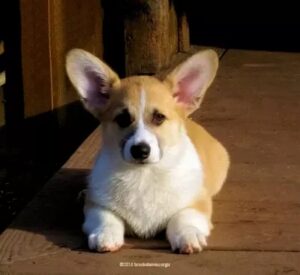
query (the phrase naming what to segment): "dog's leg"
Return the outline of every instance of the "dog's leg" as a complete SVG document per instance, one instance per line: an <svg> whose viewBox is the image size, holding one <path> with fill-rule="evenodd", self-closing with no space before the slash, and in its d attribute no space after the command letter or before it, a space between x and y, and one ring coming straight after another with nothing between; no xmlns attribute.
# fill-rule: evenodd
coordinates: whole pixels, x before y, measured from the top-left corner
<svg viewBox="0 0 300 275"><path fill-rule="evenodd" d="M124 223L121 218L120 218L110 211L94 204L92 205L86 205L84 211L85 216L85 220L83 226L83 231L87 234L88 240L88 245L91 250L96 250L100 252L110 252L115 251L121 248L124 243Z"/></svg>
<svg viewBox="0 0 300 275"><path fill-rule="evenodd" d="M173 251L179 250L180 253L190 254L197 253L201 251L203 247L207 245L206 240L210 233L212 226L210 219L211 213L211 200L206 200L208 201L198 203L189 208L182 209L172 217L168 223L166 233L167 233L167 237L171 245Z"/></svg>

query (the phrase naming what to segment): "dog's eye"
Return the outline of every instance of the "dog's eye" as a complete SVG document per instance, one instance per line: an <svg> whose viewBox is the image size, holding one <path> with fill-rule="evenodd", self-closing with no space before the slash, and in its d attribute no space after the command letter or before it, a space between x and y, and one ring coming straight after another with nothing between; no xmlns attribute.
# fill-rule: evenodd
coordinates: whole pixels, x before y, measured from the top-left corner
<svg viewBox="0 0 300 275"><path fill-rule="evenodd" d="M159 126L160 125L166 120L166 116L160 113L159 111L155 110L153 113L152 119L152 123L155 125Z"/></svg>
<svg viewBox="0 0 300 275"><path fill-rule="evenodd" d="M133 121L133 119L127 109L124 109L123 111L114 118L114 120L118 125L121 128L125 128L131 125Z"/></svg>

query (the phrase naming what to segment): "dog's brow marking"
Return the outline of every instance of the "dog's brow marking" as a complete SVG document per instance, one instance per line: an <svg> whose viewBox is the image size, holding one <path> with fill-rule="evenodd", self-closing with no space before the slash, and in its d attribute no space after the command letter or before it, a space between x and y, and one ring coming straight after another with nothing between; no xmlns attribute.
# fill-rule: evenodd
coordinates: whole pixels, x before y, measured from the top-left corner
<svg viewBox="0 0 300 275"><path fill-rule="evenodd" d="M142 89L140 95L141 95L140 98L140 104L139 121L139 127L143 128L144 126L143 115L145 110L146 102L146 98L145 91L146 90Z"/></svg>

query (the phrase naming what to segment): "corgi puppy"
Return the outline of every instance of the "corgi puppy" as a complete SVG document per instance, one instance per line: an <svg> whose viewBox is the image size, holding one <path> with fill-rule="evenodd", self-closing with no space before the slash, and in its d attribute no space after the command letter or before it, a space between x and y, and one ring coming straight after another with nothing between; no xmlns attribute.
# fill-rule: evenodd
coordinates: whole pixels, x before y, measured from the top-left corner
<svg viewBox="0 0 300 275"><path fill-rule="evenodd" d="M89 177L84 209L85 220L83 226L83 230L87 236L89 248L101 252L117 251L124 243L124 234L133 234L145 238L153 236L159 231L166 230L166 235L173 251L189 254L201 251L212 228L211 218L212 214L212 197L219 192L225 180L229 166L229 156L224 147L202 127L187 117L198 108L207 90L215 77L218 66L218 56L213 50L207 50L197 53L178 66L162 81L152 76L133 76L122 79L105 63L89 53L75 48L68 53L66 61L67 74L79 94L85 108L101 121L102 147Z"/></svg>

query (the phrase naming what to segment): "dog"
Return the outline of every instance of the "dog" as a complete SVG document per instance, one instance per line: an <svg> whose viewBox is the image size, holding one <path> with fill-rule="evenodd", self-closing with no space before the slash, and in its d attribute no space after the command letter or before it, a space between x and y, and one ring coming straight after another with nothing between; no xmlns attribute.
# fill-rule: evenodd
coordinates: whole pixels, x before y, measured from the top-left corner
<svg viewBox="0 0 300 275"><path fill-rule="evenodd" d="M199 107L208 88L215 77L218 67L218 55L212 50L202 51L192 56L169 73L163 81L151 76L133 76L122 79L105 63L93 55L81 49L73 49L67 54L66 63L67 75L78 93L86 109L101 121L102 146L89 177L84 209L85 220L82 229L87 236L89 249L101 252L112 252L121 248L124 243L124 234L130 234L147 239L164 230L173 251L186 254L199 253L207 244L207 239L213 227L211 220L212 212L212 199L220 190L226 178L230 162L226 149L202 127L187 117Z"/></svg>

